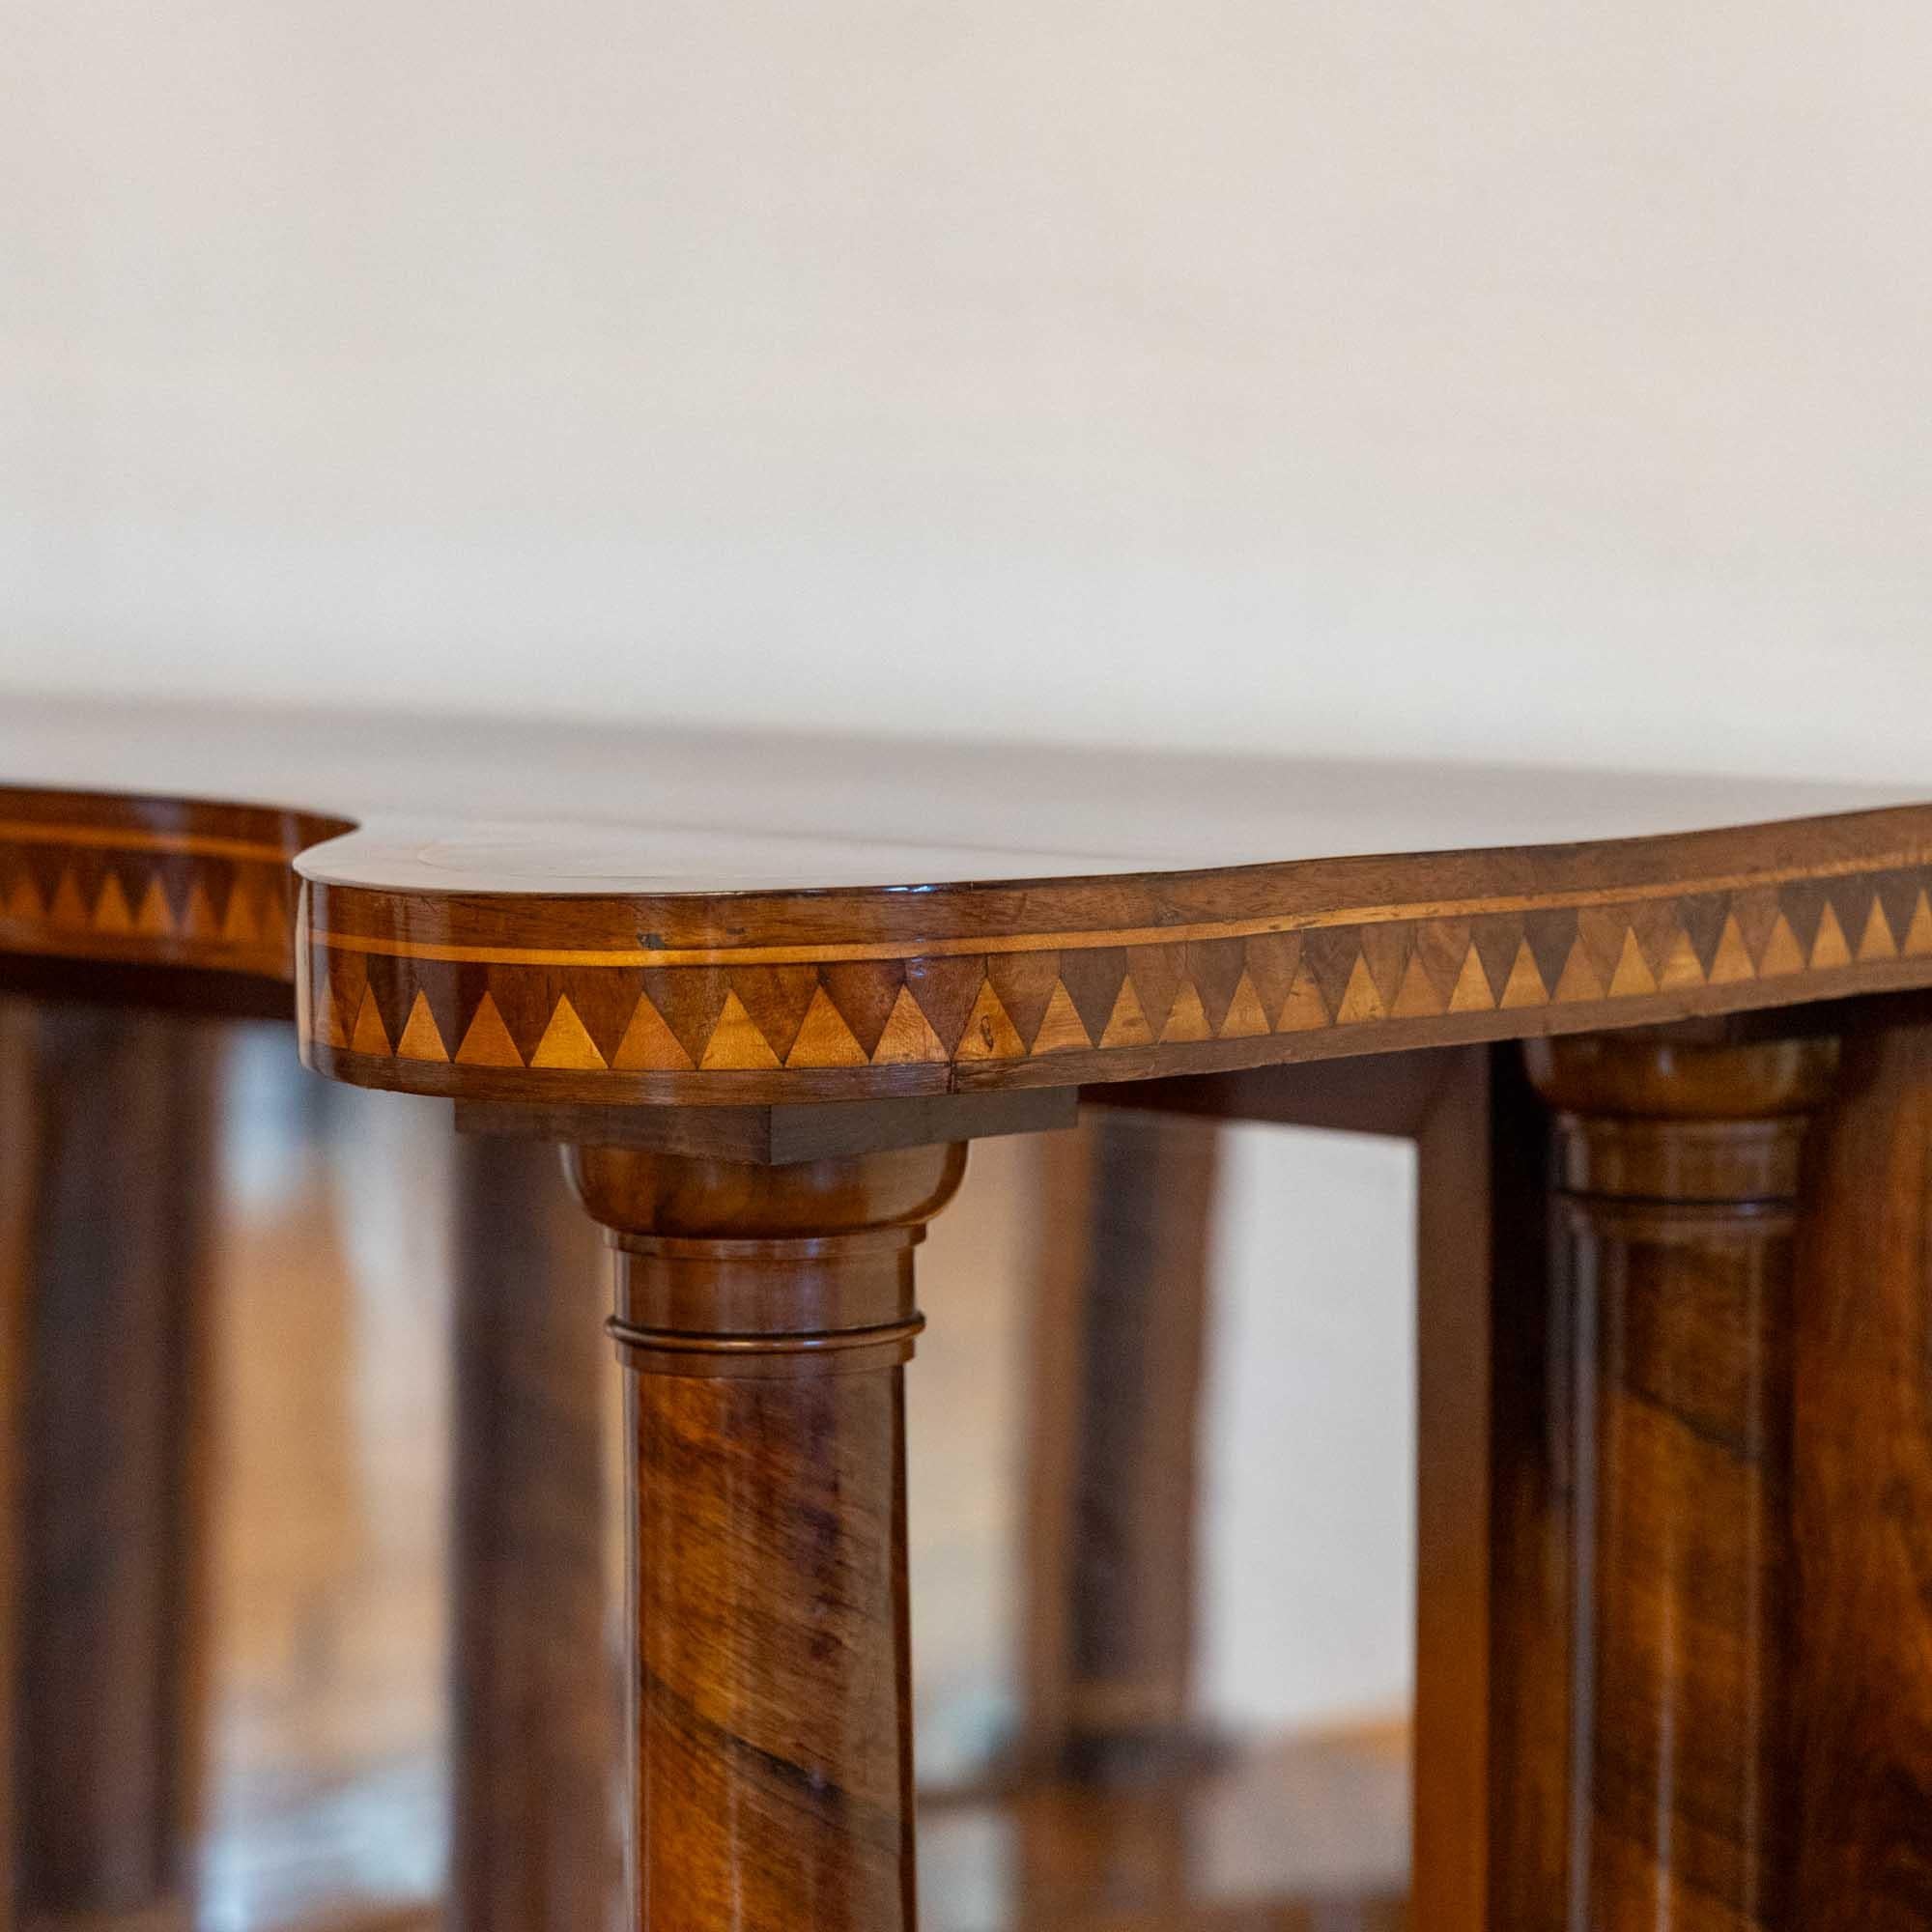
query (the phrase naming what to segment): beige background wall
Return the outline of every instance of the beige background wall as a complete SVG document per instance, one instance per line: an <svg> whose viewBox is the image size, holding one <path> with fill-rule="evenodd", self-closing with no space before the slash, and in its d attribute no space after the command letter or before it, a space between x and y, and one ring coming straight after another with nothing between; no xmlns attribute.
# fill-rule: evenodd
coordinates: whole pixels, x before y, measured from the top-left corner
<svg viewBox="0 0 1932 1932"><path fill-rule="evenodd" d="M0 688L128 689L1090 739L1918 776L1932 696L1932 10L1901 0L1623 0L1523 7L1499 0L1109 0L696 4L13 0L0 32ZM1397 1227L1401 1179L1377 1150L1243 1155L1227 1245L1243 1359L1290 1362L1286 1396L1230 1404L1215 1466L1267 1473L1252 1493L1229 1473L1218 1563L1260 1523L1290 1552L1327 1531L1334 1492L1282 1479L1293 1427L1381 1411L1407 1346L1387 1256L1322 1349L1302 1329L1310 1205L1362 1190ZM1282 1711L1400 1696L1401 1435L1336 1479L1375 1504L1328 1605L1273 1598L1214 1636L1215 1684ZM1371 1633L1372 1682L1342 1681L1318 1638L1257 1685L1264 1636L1317 1622Z"/></svg>
<svg viewBox="0 0 1932 1932"><path fill-rule="evenodd" d="M1909 0L1594 0L1524 8L1498 0L1054 0L1040 4L353 0L322 10L282 0L15 0L0 22L0 446L7 679L385 699L872 723L882 727L1378 748L1917 774L1921 766L1931 517L1932 13Z"/></svg>

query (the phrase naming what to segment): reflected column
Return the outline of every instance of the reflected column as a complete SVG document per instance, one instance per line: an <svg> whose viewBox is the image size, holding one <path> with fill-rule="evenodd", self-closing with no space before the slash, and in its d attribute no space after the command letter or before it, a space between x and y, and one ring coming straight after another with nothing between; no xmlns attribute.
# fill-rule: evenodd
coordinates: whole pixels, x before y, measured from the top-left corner
<svg viewBox="0 0 1932 1932"><path fill-rule="evenodd" d="M209 1269L219 1031L147 1013L0 1001L0 1288L4 1288L10 1520L6 1590L13 1728L12 1858L18 1918L29 1926L184 1927L190 1923L191 1846L201 1788L204 1693Z"/></svg>

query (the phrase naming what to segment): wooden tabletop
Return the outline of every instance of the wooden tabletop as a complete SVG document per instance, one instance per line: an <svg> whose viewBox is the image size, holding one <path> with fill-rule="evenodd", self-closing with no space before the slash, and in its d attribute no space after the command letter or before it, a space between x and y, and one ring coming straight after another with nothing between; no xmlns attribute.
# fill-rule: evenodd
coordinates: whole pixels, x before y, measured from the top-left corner
<svg viewBox="0 0 1932 1932"><path fill-rule="evenodd" d="M14 956L293 980L305 1055L320 1070L360 1084L496 1101L748 1104L1052 1086L1664 1019L1932 983L1932 808L1902 792L1765 781L1071 752L1047 748L719 735L633 727L11 701L0 721L0 949Z"/></svg>

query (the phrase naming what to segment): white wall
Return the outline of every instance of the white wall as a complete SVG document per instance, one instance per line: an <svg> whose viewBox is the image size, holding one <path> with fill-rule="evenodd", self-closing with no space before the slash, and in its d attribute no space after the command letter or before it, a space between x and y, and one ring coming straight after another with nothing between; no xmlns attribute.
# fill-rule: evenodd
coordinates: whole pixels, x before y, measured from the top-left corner
<svg viewBox="0 0 1932 1932"><path fill-rule="evenodd" d="M0 688L120 688L794 724L1917 777L1932 764L1932 11L1914 0L817 0L544 1L13 0L0 25ZM1304 1211L1350 1202L1392 1242L1403 1218L1386 1149L1282 1144L1239 1155L1229 1210L1235 1435L1217 1436L1217 1574L1247 1593L1211 1630L1215 1700L1307 1712L1401 1693L1399 1435L1354 1470L1382 1513L1334 1577L1291 1575L1328 1505L1296 1475L1407 1377L1392 1257L1323 1308ZM1374 1681L1336 1679L1322 1634L1355 1616ZM1292 1382L1268 1399L1238 1378L1254 1361L1288 1362ZM1271 1532L1267 1595L1235 1553ZM1308 1636L1258 1684L1274 1631Z"/></svg>
<svg viewBox="0 0 1932 1932"><path fill-rule="evenodd" d="M1415 1151L1410 1142L1245 1125L1227 1133L1214 1228L1209 1397L1205 1406L1201 1700L1216 1726L1231 1733L1398 1716L1413 1686Z"/></svg>
<svg viewBox="0 0 1932 1932"><path fill-rule="evenodd" d="M146 686L404 701L1220 743L1373 747L1917 776L1931 693L1932 362L1932 12L1911 0L1581 0L1531 8L1499 0L1056 1L1036 3L351 0L325 9L285 0L14 0L0 25L0 685Z"/></svg>

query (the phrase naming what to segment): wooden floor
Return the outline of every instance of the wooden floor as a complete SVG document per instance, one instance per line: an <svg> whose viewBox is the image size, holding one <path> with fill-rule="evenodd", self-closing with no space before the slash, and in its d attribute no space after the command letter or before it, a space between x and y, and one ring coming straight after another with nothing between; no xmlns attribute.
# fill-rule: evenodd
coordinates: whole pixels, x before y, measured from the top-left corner
<svg viewBox="0 0 1932 1932"><path fill-rule="evenodd" d="M208 1798L197 1913L201 1932L267 1932L288 1926L425 1927L435 1922L446 1854L443 1547L446 1472L447 1228L411 1205L440 1195L446 1125L435 1106L368 1097L284 1075L281 1040L238 1053L220 1291ZM1403 1925L1408 1776L1406 1735L1388 1729L1267 1743L1168 1788L1094 1795L1054 1790L928 1801L922 1825L922 1924L930 1932L1377 1932ZM985 1361L1015 1335L1025 1241L1023 1151L1013 1148L980 1163L981 1219L1009 1232L950 1260L936 1236L933 1279L970 1270L973 1291L951 1293L946 1341L922 1352L922 1433L913 1441L922 1768L928 1781L983 1781L1012 1713L1011 1460L1018 1417Z"/></svg>

